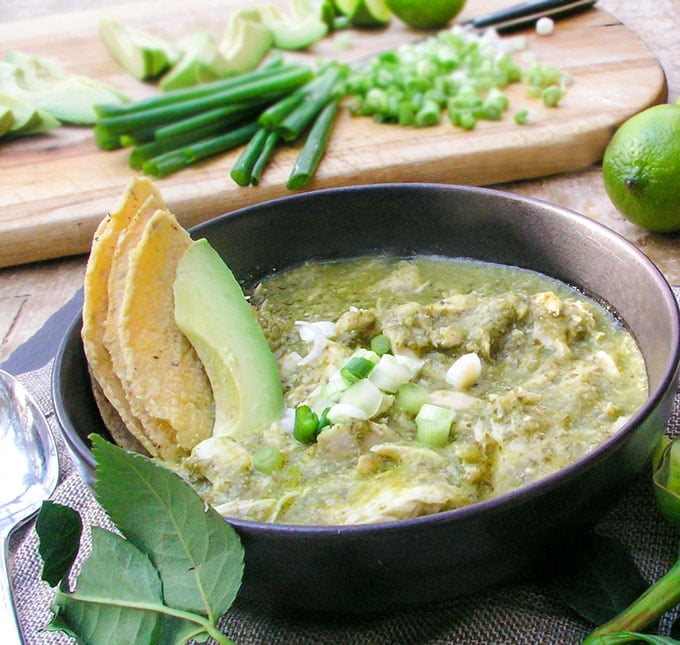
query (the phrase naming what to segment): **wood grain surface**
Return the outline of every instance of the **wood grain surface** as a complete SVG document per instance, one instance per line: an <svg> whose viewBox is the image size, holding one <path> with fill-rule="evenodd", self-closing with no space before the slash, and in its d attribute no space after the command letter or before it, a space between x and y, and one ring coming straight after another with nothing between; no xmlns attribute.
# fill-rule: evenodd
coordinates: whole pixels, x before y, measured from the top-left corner
<svg viewBox="0 0 680 645"><path fill-rule="evenodd" d="M515 126L510 112L502 122L481 122L473 132L464 132L446 123L436 128L418 129L373 124L372 120L353 118L343 111L336 126L329 149L309 190L334 186L399 181L424 181L486 185L573 171L598 161L615 127L630 115L666 98L666 82L661 65L639 37L605 10L597 9L561 22L549 38L527 31L527 47L541 62L558 64L573 75L574 82L559 109L546 108L524 97L520 85L509 90L513 108L529 106L536 122L528 127ZM0 148L0 267L88 252L94 229L134 174L127 164L128 150L105 152L96 148L89 128L64 127L43 136L18 140ZM234 2L170 0L166 2L142 2L68 13L60 18L58 30L53 16L30 17L0 24L0 41L5 49L15 49L48 55L64 63L70 70L108 81L137 98L155 90L130 78L113 62L97 37L97 22L102 15L111 15L133 25L176 39L198 28L211 28L218 36ZM237 208L286 194L285 182L298 150L296 144L280 149L258 188L238 188L228 175L237 151L157 181L164 197L186 227ZM395 20L388 29L354 34L351 48L339 51L332 36L301 57L312 62L319 56L355 60L412 39L417 35ZM467 13L476 15L509 3L490 0L468 3Z"/></svg>

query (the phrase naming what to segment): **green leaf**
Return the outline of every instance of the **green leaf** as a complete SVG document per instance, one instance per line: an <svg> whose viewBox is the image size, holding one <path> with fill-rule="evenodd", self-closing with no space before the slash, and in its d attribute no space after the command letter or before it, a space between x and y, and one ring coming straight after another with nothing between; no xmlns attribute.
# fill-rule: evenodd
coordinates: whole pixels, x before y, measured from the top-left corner
<svg viewBox="0 0 680 645"><path fill-rule="evenodd" d="M39 541L38 551L43 561L42 579L51 586L57 586L62 579L67 578L79 550L82 527L82 523L79 513L69 507L49 501L43 501L35 526Z"/></svg>
<svg viewBox="0 0 680 645"><path fill-rule="evenodd" d="M161 642L157 639L163 627L164 617L159 613L163 608L162 589L159 577L148 557L127 541L115 534L92 526L92 554L85 562L79 575L76 587L72 593L57 590L52 608L56 615L50 627L67 631L72 634L77 634L82 641L99 645L123 643L141 645Z"/></svg>
<svg viewBox="0 0 680 645"><path fill-rule="evenodd" d="M127 539L150 558L160 575L165 603L170 607L203 615L214 625L233 603L240 586L243 570L243 548L236 532L213 508L207 508L194 490L176 474L143 456L127 452L97 436L92 436L93 450L97 464L95 489L98 500L116 526Z"/></svg>
<svg viewBox="0 0 680 645"><path fill-rule="evenodd" d="M581 616L595 624L605 623L624 610L644 592L648 585L638 570L626 548L617 540L603 536L593 535L590 539L574 551L575 555L566 558L550 581L551 586L564 602Z"/></svg>
<svg viewBox="0 0 680 645"><path fill-rule="evenodd" d="M680 441L666 442L653 474L653 481L657 505L664 517L676 527L680 529Z"/></svg>

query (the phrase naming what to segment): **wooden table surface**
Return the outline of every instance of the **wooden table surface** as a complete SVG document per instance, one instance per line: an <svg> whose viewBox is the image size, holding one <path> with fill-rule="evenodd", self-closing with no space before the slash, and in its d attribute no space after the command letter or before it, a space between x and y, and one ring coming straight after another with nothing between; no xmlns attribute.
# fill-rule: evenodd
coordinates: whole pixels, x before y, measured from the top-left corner
<svg viewBox="0 0 680 645"><path fill-rule="evenodd" d="M51 315L70 299L81 286L86 260L85 255L7 268L0 271L0 362L7 358L14 349L36 332ZM647 233L624 220L610 202L604 190L600 165L595 165L581 171L532 180L514 182L497 186L502 189L547 200L577 211L614 229L635 244L655 262L672 285L680 285L680 235L655 235ZM620 20L646 44L661 64L667 78L669 102L677 100L680 96L680 0L599 0L598 5ZM109 4L113 0L3 0L0 4L0 22L95 8Z"/></svg>

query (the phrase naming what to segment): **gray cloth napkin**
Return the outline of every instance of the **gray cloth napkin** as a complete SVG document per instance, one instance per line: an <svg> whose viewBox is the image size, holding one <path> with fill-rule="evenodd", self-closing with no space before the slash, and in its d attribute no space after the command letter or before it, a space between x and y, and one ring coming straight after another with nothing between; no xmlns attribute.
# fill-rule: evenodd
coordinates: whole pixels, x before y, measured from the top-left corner
<svg viewBox="0 0 680 645"><path fill-rule="evenodd" d="M434 606L398 611L388 615L360 617L317 616L294 612L278 612L267 607L236 602L223 619L220 625L224 633L238 644L342 644L346 643L403 644L443 643L493 645L577 644L592 630L589 625L575 616L549 589L538 575L519 582L467 598ZM602 520L596 529L598 533L618 538L628 547L646 579L652 581L664 574L675 561L680 543L680 535L664 522L656 510L649 475L645 473ZM41 561L37 552L37 540L32 523L15 536L10 547L10 558L17 610L28 644L59 644L74 642L60 633L44 631L51 615L49 608L53 592L40 578ZM48 418L59 445L61 480L52 500L71 506L80 512L86 525L110 526L105 515L76 471L66 450L54 415L50 392L51 363L42 369L22 375L20 379L34 395ZM680 427L679 401L677 397L667 431L670 436L676 436ZM678 610L661 621L661 633L667 634Z"/></svg>

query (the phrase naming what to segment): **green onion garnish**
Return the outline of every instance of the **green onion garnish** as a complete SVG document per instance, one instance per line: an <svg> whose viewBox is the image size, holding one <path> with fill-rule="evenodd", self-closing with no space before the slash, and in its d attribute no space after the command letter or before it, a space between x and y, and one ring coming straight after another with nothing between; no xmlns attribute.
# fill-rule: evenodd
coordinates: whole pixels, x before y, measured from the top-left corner
<svg viewBox="0 0 680 645"><path fill-rule="evenodd" d="M395 405L412 414L417 414L421 407L427 402L428 393L425 387L421 385L413 383L403 383L396 392Z"/></svg>
<svg viewBox="0 0 680 645"><path fill-rule="evenodd" d="M340 370L341 375L344 380L349 383L352 383L366 377L374 367L374 363L368 359L357 356L352 356Z"/></svg>
<svg viewBox="0 0 680 645"><path fill-rule="evenodd" d="M379 356L389 353L391 349L391 343L388 337L382 334L380 334L372 339L370 344L371 350L375 352Z"/></svg>
<svg viewBox="0 0 680 645"><path fill-rule="evenodd" d="M253 467L262 473L269 474L281 468L283 464L283 456L276 446L269 445L258 449L253 455L252 458Z"/></svg>
<svg viewBox="0 0 680 645"><path fill-rule="evenodd" d="M319 428L319 420L317 415L309 406L303 405L295 408L295 416L293 434L294 438L301 443L307 444L313 442L316 438Z"/></svg>
<svg viewBox="0 0 680 645"><path fill-rule="evenodd" d="M446 445L449 438L450 428L454 418L454 413L451 409L426 403L420 409L415 419L417 429L416 436L416 440L422 443L435 447L440 447Z"/></svg>

